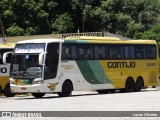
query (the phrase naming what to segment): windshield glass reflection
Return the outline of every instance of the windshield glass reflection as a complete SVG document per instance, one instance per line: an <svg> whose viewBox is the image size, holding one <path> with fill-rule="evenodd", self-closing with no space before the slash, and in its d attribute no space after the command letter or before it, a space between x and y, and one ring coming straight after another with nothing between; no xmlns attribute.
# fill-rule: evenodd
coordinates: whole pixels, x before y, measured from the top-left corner
<svg viewBox="0 0 160 120"><path fill-rule="evenodd" d="M41 78L42 76L42 65L41 67L38 63L39 54L28 54L22 55L22 54L20 55L13 55L11 70L11 77L14 78L22 78L20 79L24 78L22 79Z"/></svg>

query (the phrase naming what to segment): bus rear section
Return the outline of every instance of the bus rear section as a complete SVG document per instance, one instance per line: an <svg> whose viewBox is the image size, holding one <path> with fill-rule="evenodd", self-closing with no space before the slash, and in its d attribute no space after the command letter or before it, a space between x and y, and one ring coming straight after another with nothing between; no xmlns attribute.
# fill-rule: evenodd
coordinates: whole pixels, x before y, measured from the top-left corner
<svg viewBox="0 0 160 120"><path fill-rule="evenodd" d="M0 92L1 94L6 96L7 97L12 97L15 95L11 92L10 87L9 77L10 69L10 65L6 64L3 64L2 59L4 53L7 52L13 51L14 45L12 44L0 44ZM9 63L11 60L11 55L10 55L6 58Z"/></svg>

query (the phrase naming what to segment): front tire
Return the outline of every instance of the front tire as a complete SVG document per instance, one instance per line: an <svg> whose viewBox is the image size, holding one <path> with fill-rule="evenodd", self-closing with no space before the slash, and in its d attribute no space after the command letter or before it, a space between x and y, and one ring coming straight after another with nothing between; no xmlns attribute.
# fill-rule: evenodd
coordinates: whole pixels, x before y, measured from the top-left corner
<svg viewBox="0 0 160 120"><path fill-rule="evenodd" d="M31 93L33 97L34 96L36 98L41 98L46 94L44 93Z"/></svg>
<svg viewBox="0 0 160 120"><path fill-rule="evenodd" d="M72 84L69 82L64 82L63 86L62 87L62 92L58 92L57 94L61 97L67 97L71 95L73 89L72 88Z"/></svg>
<svg viewBox="0 0 160 120"><path fill-rule="evenodd" d="M115 93L116 90L114 89L110 89L110 93Z"/></svg>
<svg viewBox="0 0 160 120"><path fill-rule="evenodd" d="M7 84L5 87L3 92L6 97L14 97L15 95L15 94L11 92L10 85L11 84Z"/></svg>
<svg viewBox="0 0 160 120"><path fill-rule="evenodd" d="M97 90L98 94L105 94L109 93L109 90Z"/></svg>

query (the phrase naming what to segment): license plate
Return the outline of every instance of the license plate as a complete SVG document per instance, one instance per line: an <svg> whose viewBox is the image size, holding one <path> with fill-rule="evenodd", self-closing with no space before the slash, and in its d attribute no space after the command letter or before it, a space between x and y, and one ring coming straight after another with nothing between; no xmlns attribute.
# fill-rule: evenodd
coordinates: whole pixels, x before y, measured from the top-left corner
<svg viewBox="0 0 160 120"><path fill-rule="evenodd" d="M21 87L21 90L26 90L28 88L25 87Z"/></svg>

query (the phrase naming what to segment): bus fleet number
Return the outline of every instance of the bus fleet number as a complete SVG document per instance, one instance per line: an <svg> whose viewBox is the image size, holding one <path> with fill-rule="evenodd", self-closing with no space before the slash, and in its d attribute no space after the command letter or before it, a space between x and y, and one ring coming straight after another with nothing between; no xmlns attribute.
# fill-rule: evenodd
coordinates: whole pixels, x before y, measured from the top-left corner
<svg viewBox="0 0 160 120"><path fill-rule="evenodd" d="M7 68L3 68L5 67L1 68L0 67L0 72L3 73L7 73Z"/></svg>

